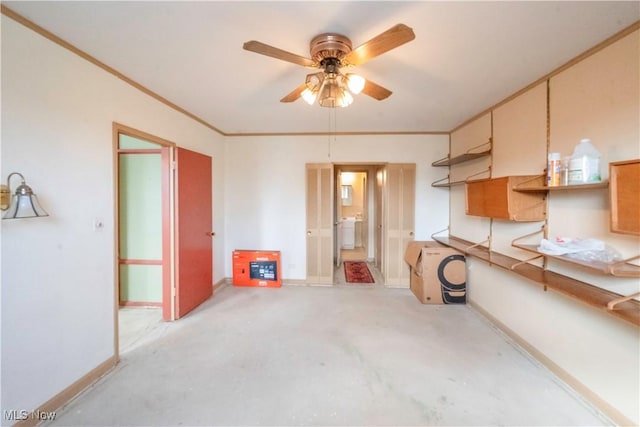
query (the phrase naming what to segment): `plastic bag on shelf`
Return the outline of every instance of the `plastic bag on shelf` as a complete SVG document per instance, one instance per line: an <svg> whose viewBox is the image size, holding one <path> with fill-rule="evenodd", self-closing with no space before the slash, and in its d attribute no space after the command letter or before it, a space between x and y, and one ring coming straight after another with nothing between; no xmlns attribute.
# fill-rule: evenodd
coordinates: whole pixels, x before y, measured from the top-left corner
<svg viewBox="0 0 640 427"><path fill-rule="evenodd" d="M599 262L610 263L622 260L622 256L614 249L607 245L601 240L590 238L586 239L558 237L554 240L542 239L538 251L544 254L556 256L565 256L568 258L589 262Z"/></svg>

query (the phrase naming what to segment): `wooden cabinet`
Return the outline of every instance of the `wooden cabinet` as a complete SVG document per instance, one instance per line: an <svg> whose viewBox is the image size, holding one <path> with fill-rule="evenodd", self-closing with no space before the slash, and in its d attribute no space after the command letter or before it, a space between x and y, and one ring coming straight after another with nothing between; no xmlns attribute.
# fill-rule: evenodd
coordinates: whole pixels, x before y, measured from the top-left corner
<svg viewBox="0 0 640 427"><path fill-rule="evenodd" d="M611 204L610 227L612 232L627 234L640 235L640 159L616 162L610 163L610 200Z"/></svg>
<svg viewBox="0 0 640 427"><path fill-rule="evenodd" d="M466 182L466 214L470 215L521 222L528 221L545 221L546 202L544 193L528 193L518 192L513 189L524 182L540 185L544 185L544 176L530 175L523 176L509 176L496 178L475 180Z"/></svg>

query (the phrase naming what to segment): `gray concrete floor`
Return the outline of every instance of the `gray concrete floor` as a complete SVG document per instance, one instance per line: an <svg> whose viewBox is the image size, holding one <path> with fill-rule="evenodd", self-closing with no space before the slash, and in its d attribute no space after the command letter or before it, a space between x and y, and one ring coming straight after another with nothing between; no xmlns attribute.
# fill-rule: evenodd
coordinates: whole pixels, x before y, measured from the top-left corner
<svg viewBox="0 0 640 427"><path fill-rule="evenodd" d="M133 350L138 347L158 338L166 331L170 324L162 321L162 307L124 307L119 309L118 318L119 322L119 351L121 355Z"/></svg>
<svg viewBox="0 0 640 427"><path fill-rule="evenodd" d="M421 425L491 426L498 425L571 425L575 426L612 425L608 420L468 306L421 305L409 290L369 286L286 286L276 289L227 286L181 321L166 324L163 333L124 354L116 369L60 411L52 426L178 426L320 425L327 426Z"/></svg>

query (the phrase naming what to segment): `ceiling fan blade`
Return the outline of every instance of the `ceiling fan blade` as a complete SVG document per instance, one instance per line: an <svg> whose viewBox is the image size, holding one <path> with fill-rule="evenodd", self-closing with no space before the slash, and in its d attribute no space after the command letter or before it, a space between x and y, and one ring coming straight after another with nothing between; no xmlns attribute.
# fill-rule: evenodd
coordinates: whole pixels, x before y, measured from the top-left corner
<svg viewBox="0 0 640 427"><path fill-rule="evenodd" d="M391 91L369 80L366 80L364 87L361 92L377 100L383 100L390 96L392 93Z"/></svg>
<svg viewBox="0 0 640 427"><path fill-rule="evenodd" d="M271 57L307 67L317 67L318 65L312 60L265 44L254 40L243 43L243 48L246 50Z"/></svg>
<svg viewBox="0 0 640 427"><path fill-rule="evenodd" d="M306 86L307 88L306 83L304 83L298 87L291 92L280 100L280 102L293 102L300 98L302 93L305 90Z"/></svg>
<svg viewBox="0 0 640 427"><path fill-rule="evenodd" d="M398 24L393 27L354 49L343 58L343 62L355 66L360 65L384 53L410 41L415 38L415 34L411 28L403 24Z"/></svg>

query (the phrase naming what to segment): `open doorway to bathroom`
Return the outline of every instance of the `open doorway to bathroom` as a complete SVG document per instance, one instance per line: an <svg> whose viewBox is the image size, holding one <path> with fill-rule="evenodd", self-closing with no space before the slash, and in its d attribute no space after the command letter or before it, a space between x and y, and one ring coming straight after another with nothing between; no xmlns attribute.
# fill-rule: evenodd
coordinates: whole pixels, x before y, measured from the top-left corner
<svg viewBox="0 0 640 427"><path fill-rule="evenodd" d="M334 284L344 284L344 261L363 261L368 263L369 269L377 279L376 284L383 285L381 278L379 255L377 242L380 238L375 232L381 220L381 206L380 202L381 192L376 191L377 186L383 184L376 179L382 165L366 164L337 164L334 168L334 180L336 184L334 202Z"/></svg>

